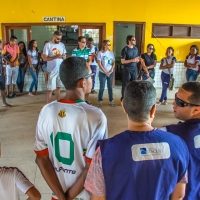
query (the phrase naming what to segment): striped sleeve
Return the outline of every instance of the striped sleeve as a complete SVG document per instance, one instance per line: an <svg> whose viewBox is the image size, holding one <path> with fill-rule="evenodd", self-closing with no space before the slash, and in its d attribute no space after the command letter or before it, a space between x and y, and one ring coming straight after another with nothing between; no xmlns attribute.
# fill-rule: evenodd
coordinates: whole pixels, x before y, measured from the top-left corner
<svg viewBox="0 0 200 200"><path fill-rule="evenodd" d="M75 48L72 52L72 56L75 57L77 57L77 50Z"/></svg>

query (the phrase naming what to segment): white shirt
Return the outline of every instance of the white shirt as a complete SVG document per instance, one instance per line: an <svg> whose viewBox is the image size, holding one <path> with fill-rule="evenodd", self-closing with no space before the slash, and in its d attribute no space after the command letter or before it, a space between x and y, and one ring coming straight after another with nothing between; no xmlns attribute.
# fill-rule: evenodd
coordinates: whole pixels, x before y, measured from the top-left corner
<svg viewBox="0 0 200 200"><path fill-rule="evenodd" d="M97 65L96 59L97 47L93 45L92 46L90 49L92 54L92 60L93 60L91 64L92 65ZM89 48L89 47L88 46L88 48Z"/></svg>
<svg viewBox="0 0 200 200"><path fill-rule="evenodd" d="M66 99L61 102L53 102L44 106L40 113L37 125L35 145L35 151L37 155L37 152L48 155L51 161L57 175L59 181L63 189L63 191L67 191L75 182L82 172L83 168L85 167L86 161L91 162L92 157L95 151L97 142L98 140L107 138L107 120L105 116L102 111L98 108L91 106L80 100L70 103L66 103ZM85 200L89 200L89 193L84 189L76 198ZM58 199L54 194L53 193L53 198Z"/></svg>
<svg viewBox="0 0 200 200"><path fill-rule="evenodd" d="M197 60L199 63L200 60L200 56L193 56L191 59L191 55L186 58L187 62L187 63L191 64L195 64ZM197 71L198 71L199 67L198 65L196 68L191 68L192 70Z"/></svg>
<svg viewBox="0 0 200 200"><path fill-rule="evenodd" d="M112 63L113 63L115 59L114 54L112 51L108 51L102 52L104 51L99 51L97 56L97 60L101 61L102 65L107 73L108 72L110 71L112 67ZM99 69L100 71L104 73L100 68Z"/></svg>
<svg viewBox="0 0 200 200"><path fill-rule="evenodd" d="M15 168L0 167L0 199L3 200L20 200L19 195L18 189L25 194L33 185L23 174L19 169Z"/></svg>
<svg viewBox="0 0 200 200"><path fill-rule="evenodd" d="M163 63L163 67L164 66L168 64L171 64L174 59L176 62L176 57L172 56L170 58L163 58L161 61ZM168 69L162 69L163 72L167 74L169 74L169 70L170 70L170 74L173 74L174 68L175 67ZM166 59L167 59L167 63L166 60Z"/></svg>
<svg viewBox="0 0 200 200"><path fill-rule="evenodd" d="M38 64L38 53L39 52L35 51L28 50L27 54L31 56L31 60L32 64Z"/></svg>
<svg viewBox="0 0 200 200"><path fill-rule="evenodd" d="M48 55L46 56L53 57L57 55L58 54L62 54L60 55L66 54L66 49L64 44L60 42L61 43L55 44L51 42L49 42L44 46L43 53L43 54ZM50 72L59 72L60 66L63 60L64 59L58 58L50 61L47 61L47 71Z"/></svg>

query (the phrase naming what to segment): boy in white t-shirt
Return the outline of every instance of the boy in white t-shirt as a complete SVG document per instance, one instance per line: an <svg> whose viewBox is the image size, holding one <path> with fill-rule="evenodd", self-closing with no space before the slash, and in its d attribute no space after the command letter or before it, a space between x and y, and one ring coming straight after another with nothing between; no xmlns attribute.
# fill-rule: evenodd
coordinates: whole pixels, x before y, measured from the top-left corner
<svg viewBox="0 0 200 200"><path fill-rule="evenodd" d="M37 155L36 162L38 165L45 180L53 192L52 196L54 200L63 200L76 198L80 200L89 200L90 196L88 192L84 188L84 183L90 164L93 155L95 151L96 145L98 140L107 138L107 121L105 116L101 110L88 104L84 101L85 95L91 91L93 74L87 66L84 58L78 57L70 57L62 62L60 69L60 77L62 82L66 89L66 94L64 98L58 101L53 102L44 106L39 116L36 133L35 147L35 151Z"/></svg>

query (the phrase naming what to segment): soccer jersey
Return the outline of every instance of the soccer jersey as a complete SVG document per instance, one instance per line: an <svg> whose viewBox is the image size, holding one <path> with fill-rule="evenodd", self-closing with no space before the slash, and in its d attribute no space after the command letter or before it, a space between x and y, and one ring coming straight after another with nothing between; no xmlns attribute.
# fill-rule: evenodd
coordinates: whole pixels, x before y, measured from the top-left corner
<svg viewBox="0 0 200 200"><path fill-rule="evenodd" d="M90 48L92 56L92 61L91 65L97 65L97 64L96 60L95 55L97 52L98 51L96 46L92 45L92 47ZM88 48L89 48L89 47L88 46Z"/></svg>
<svg viewBox="0 0 200 200"><path fill-rule="evenodd" d="M192 64L196 64L194 63L198 61L199 63L200 61L200 56L199 55L191 57L191 55L187 56L186 59L187 63ZM194 67L196 68L191 68L191 70L198 71L199 67L199 66Z"/></svg>
<svg viewBox="0 0 200 200"><path fill-rule="evenodd" d="M89 56L92 56L91 50L90 49L86 47L82 50L78 47L76 48L72 51L72 56L77 57L81 57L85 59L87 63L89 60Z"/></svg>
<svg viewBox="0 0 200 200"><path fill-rule="evenodd" d="M3 200L20 200L19 195L18 188L21 192L26 193L32 186L33 188L33 185L23 174L19 169L15 168L0 167L0 199Z"/></svg>
<svg viewBox="0 0 200 200"><path fill-rule="evenodd" d="M85 185L88 190L97 196L106 196L107 200L121 199L142 200L152 199L155 200L168 200L175 188L177 183L181 181L185 176L188 165L189 157L187 146L181 138L170 133L162 131L157 129L152 131L142 132L126 131L106 140L101 140L98 142L100 147L93 158L95 161L90 166ZM93 181L91 181L91 178L99 180L97 184ZM94 164L96 170L94 170Z"/></svg>
<svg viewBox="0 0 200 200"><path fill-rule="evenodd" d="M105 116L101 110L95 107L88 105L84 101L80 100L76 101L61 100L60 102L53 102L45 106L42 110L39 116L36 133L35 150L36 154L42 155L48 154L56 173L60 183L63 189L63 191L67 191L75 182L82 172L82 171L85 166L85 162L90 162L95 151L97 140L107 138L107 121ZM90 198L88 192L84 189L76 198L84 200L88 200ZM58 199L54 194L53 195L53 199Z"/></svg>

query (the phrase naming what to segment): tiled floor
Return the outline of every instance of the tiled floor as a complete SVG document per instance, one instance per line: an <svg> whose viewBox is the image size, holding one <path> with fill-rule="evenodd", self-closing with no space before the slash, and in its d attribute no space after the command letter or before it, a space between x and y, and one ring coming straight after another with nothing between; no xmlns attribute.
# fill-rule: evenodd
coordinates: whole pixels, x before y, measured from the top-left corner
<svg viewBox="0 0 200 200"><path fill-rule="evenodd" d="M39 95L32 97L26 95L9 100L8 102L14 106L11 108L6 108L0 107L0 140L2 148L2 154L0 160L0 166L15 166L21 169L24 173L29 179L38 188L42 195L42 200L50 200L51 192L40 173L40 172L35 163L35 155L33 149L35 130L36 125L39 112L45 103L45 93L40 93ZM127 123L126 116L123 112L120 105L120 89L116 88L118 89L114 89L114 96L115 102L118 106L115 108L109 106L107 98L107 91L105 91L105 100L102 109L107 117L108 121L109 137L119 133L127 128ZM164 125L172 123L176 123L178 120L173 117L172 108L171 104L175 93L175 91L171 91L173 92L169 92L169 104L165 106L160 106L157 108L156 115L153 125L156 127L161 127ZM97 95L91 95L90 99L94 106L98 105L97 104ZM160 95L160 89L157 90L157 97L161 96ZM21 195L21 199L24 200L26 199L25 195ZM64 94L62 92L62 97ZM1 100L0 103L1 106Z"/></svg>

